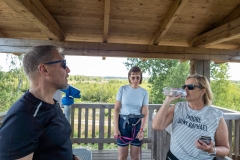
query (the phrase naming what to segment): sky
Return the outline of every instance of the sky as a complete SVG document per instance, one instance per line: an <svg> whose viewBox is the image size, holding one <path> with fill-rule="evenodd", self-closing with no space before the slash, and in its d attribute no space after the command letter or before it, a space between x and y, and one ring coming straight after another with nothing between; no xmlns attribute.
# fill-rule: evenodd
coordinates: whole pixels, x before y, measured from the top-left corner
<svg viewBox="0 0 240 160"><path fill-rule="evenodd" d="M79 56L78 56L66 56L65 59L67 60L67 64L70 69L71 70L70 75L75 75L94 76L107 77L105 76L120 77L127 77L128 71L124 64L127 60L127 58L118 58L108 57L107 56L105 60L102 60L102 57ZM240 82L240 71L239 73L240 67L240 63L229 63L230 65L229 73L231 81L232 80L239 80ZM1 65L3 71L7 71L8 69L6 61L6 54L2 53L0 53L0 67ZM145 74L142 76L147 77L148 75L149 74Z"/></svg>

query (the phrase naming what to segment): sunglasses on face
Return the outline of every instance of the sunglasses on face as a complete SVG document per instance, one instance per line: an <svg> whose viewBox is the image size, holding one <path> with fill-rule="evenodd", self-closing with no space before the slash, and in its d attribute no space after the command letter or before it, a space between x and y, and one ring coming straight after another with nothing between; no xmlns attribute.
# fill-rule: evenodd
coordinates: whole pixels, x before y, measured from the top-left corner
<svg viewBox="0 0 240 160"><path fill-rule="evenodd" d="M131 80L136 80L134 79L140 80L140 76L131 76Z"/></svg>
<svg viewBox="0 0 240 160"><path fill-rule="evenodd" d="M197 86L193 84L189 84L187 85L183 85L182 87L184 90L187 86L188 90L194 90L195 87L202 89L204 87Z"/></svg>
<svg viewBox="0 0 240 160"><path fill-rule="evenodd" d="M55 61L44 63L45 64L51 64L60 63L61 61L61 64L62 68L66 69L67 68L66 65L66 60L57 60L59 61Z"/></svg>

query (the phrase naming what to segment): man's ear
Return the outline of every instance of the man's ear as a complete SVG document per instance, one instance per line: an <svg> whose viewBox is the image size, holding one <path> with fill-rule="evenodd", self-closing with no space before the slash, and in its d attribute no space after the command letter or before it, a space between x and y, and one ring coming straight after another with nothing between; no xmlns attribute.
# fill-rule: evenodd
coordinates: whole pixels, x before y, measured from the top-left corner
<svg viewBox="0 0 240 160"><path fill-rule="evenodd" d="M43 65L39 65L38 67L38 71L45 74L46 73L49 71L44 67L46 66Z"/></svg>

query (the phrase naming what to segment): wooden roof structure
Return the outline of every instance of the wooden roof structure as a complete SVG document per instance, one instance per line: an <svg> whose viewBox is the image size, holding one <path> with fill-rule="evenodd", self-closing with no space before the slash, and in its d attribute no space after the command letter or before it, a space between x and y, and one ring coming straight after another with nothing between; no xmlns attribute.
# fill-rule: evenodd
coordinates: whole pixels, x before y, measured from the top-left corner
<svg viewBox="0 0 240 160"><path fill-rule="evenodd" d="M137 0L133 1L129 0L0 0L0 52L19 53L27 52L30 47L43 44L52 44L61 46L65 49L64 54L69 55L99 56L106 57L126 57L149 58L177 59L182 60L208 60L218 62L240 62L240 0Z"/></svg>

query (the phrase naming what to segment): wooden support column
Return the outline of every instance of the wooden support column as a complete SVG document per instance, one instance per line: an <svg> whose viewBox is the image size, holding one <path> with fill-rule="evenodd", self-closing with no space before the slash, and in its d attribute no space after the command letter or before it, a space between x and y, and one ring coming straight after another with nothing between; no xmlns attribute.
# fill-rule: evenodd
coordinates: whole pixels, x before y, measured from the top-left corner
<svg viewBox="0 0 240 160"><path fill-rule="evenodd" d="M197 74L204 75L208 80L210 83L210 60L191 60L190 63L190 72L191 76L193 74Z"/></svg>

